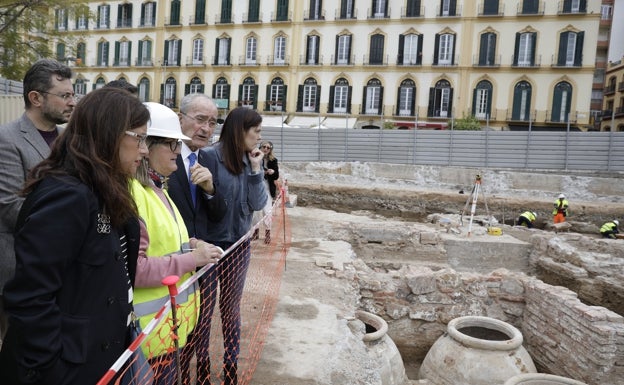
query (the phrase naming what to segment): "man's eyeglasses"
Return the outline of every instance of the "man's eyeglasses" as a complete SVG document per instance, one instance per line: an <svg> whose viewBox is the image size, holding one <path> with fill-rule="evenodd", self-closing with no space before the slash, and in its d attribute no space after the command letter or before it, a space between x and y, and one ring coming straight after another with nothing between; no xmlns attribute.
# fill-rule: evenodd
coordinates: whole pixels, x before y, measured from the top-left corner
<svg viewBox="0 0 624 385"><path fill-rule="evenodd" d="M147 134L140 134L130 131L125 131L125 134L133 137L138 140L136 141L138 142L137 147L139 147L142 145L146 145Z"/></svg>
<svg viewBox="0 0 624 385"><path fill-rule="evenodd" d="M217 124L218 123L216 119L211 119L206 117L200 116L192 116L187 114L183 112L180 113L183 115L189 118L194 120L201 126L207 126L211 128L216 128Z"/></svg>
<svg viewBox="0 0 624 385"><path fill-rule="evenodd" d="M65 103L69 101L77 102L79 101L81 96L74 93L72 93L58 94L45 91L38 91L40 90L36 91L43 94L53 95L62 98Z"/></svg>

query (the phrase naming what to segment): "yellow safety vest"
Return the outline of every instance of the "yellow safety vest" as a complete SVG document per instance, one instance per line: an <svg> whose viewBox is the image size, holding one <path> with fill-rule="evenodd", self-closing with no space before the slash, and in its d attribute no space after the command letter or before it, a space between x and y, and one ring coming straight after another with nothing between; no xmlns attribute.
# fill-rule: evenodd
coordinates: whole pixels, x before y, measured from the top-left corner
<svg viewBox="0 0 624 385"><path fill-rule="evenodd" d="M146 253L150 258L167 256L180 253L183 245L189 243L189 236L182 217L177 208L172 202L165 190L164 192L174 210L175 218L153 189L143 187L138 180L134 179L131 183L131 192L136 203L139 216L145 223L149 236L150 241ZM176 298L177 310L178 337L179 347L185 346L188 336L196 325L198 320L200 305L199 285L195 284L189 287L185 292L181 292ZM169 299L169 292L167 286L156 286L158 287L134 288L134 310L139 319L143 329L153 318L156 313ZM174 347L174 337L171 326L172 316L171 311L142 344L142 350L148 358L158 356L168 352ZM190 272L180 277L178 286L194 273Z"/></svg>
<svg viewBox="0 0 624 385"><path fill-rule="evenodd" d="M520 215L521 216L527 218L528 220L532 222L535 221L536 217L534 216L532 212L528 211L525 212Z"/></svg>
<svg viewBox="0 0 624 385"><path fill-rule="evenodd" d="M557 199L554 203L554 208L552 214L555 216L560 208L567 216L568 203L568 200L564 198L560 204L560 199Z"/></svg>
<svg viewBox="0 0 624 385"><path fill-rule="evenodd" d="M606 222L601 226L600 231L602 233L608 231L612 231L616 229L617 227L617 225L613 222Z"/></svg>

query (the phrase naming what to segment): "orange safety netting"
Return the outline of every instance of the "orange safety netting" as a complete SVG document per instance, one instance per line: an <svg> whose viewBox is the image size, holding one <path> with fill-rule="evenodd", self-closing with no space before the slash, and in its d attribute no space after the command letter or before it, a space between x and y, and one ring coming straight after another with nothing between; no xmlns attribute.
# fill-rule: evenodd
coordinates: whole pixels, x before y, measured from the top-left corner
<svg viewBox="0 0 624 385"><path fill-rule="evenodd" d="M185 282L179 282L170 300L163 301L161 309L150 323L144 326L143 331L98 384L127 384L136 385L147 384L188 385L243 384L249 383L260 357L269 327L275 312L285 260L291 241L291 230L286 211L288 192L283 190L269 213L235 244L226 250L218 265L203 268ZM143 352L147 360L139 370L140 364L132 365L137 359L135 352ZM195 298L187 293L202 293ZM240 320L240 332L237 331L238 320ZM259 237L253 236L257 228ZM270 239L266 234L270 228Z"/></svg>

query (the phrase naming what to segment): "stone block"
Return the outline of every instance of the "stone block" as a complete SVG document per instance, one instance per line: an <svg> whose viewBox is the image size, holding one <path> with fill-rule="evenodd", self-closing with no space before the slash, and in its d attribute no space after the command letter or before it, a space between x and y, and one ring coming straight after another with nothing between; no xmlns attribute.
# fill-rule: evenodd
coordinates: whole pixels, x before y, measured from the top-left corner
<svg viewBox="0 0 624 385"><path fill-rule="evenodd" d="M437 245L439 242L439 237L437 233L431 232L421 232L420 235L420 244L429 245Z"/></svg>

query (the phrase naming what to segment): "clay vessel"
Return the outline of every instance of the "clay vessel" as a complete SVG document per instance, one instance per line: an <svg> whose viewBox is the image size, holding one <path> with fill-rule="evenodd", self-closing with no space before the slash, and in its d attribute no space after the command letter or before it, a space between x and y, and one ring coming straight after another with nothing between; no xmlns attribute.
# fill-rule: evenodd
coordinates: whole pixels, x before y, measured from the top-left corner
<svg viewBox="0 0 624 385"><path fill-rule="evenodd" d="M393 340L387 335L388 327L387 322L382 318L374 314L363 311L356 311L355 317L366 325L366 332L362 338L366 346L368 355L380 376L381 381L381 385L403 385L407 379L403 362L401 355Z"/></svg>
<svg viewBox="0 0 624 385"><path fill-rule="evenodd" d="M588 385L585 383L581 382L568 378L558 376L554 375L537 373L533 373L529 374L520 374L513 377L506 381L503 385Z"/></svg>
<svg viewBox="0 0 624 385"><path fill-rule="evenodd" d="M431 385L499 385L517 374L537 372L532 359L522 345L523 339L522 335L518 329L507 323L490 317L466 316L453 319L447 326L447 332L437 339L424 359L419 372L419 378L428 380Z"/></svg>

